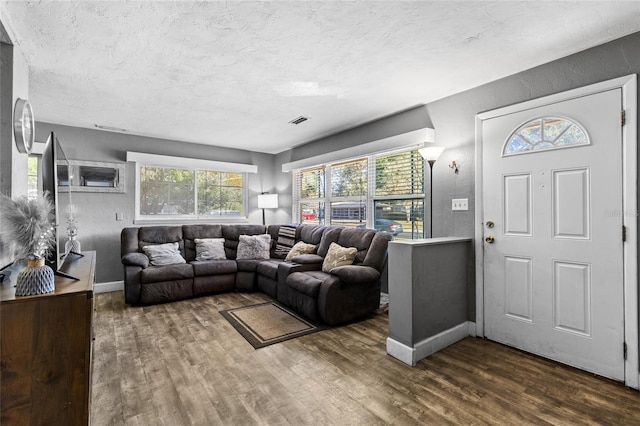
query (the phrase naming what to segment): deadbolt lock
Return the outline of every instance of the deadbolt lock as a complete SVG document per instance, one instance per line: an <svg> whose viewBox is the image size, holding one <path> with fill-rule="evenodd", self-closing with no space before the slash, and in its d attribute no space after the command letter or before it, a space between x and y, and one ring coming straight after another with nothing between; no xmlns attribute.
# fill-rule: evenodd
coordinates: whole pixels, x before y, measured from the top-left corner
<svg viewBox="0 0 640 426"><path fill-rule="evenodd" d="M487 221L486 223L486 227L489 228L493 228L494 226L494 222L490 221Z"/></svg>
<svg viewBox="0 0 640 426"><path fill-rule="evenodd" d="M490 235L485 238L486 243L492 244L494 241L494 236Z"/></svg>

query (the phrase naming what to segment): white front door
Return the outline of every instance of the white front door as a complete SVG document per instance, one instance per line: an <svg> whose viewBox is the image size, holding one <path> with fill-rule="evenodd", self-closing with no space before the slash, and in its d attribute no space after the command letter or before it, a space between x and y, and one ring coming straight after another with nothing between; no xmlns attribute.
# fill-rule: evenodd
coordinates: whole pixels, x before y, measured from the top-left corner
<svg viewBox="0 0 640 426"><path fill-rule="evenodd" d="M622 133L620 119L622 96L621 89L612 89L598 93L487 119L482 121L483 192L484 262L484 331L488 338L601 375L624 381L623 216Z"/></svg>

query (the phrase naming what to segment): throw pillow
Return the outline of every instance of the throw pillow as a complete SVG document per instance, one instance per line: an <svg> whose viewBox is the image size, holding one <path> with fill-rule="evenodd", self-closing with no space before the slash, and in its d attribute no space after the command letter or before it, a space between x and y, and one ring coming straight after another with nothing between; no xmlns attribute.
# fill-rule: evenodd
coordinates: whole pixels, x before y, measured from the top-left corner
<svg viewBox="0 0 640 426"><path fill-rule="evenodd" d="M294 257L305 254L310 254L314 253L317 247L316 245L305 243L301 241L294 245L286 256L285 261L291 261Z"/></svg>
<svg viewBox="0 0 640 426"><path fill-rule="evenodd" d="M155 266L161 266L166 265L186 263L185 259L179 254L179 245L177 242L153 245L143 246L143 250L149 258L151 264Z"/></svg>
<svg viewBox="0 0 640 426"><path fill-rule="evenodd" d="M262 234L258 235L239 235L239 243L237 249L236 259L240 260L249 259L269 259L270 257L271 236L268 234Z"/></svg>
<svg viewBox="0 0 640 426"><path fill-rule="evenodd" d="M357 253L357 249L353 247L347 248L341 246L336 243L332 242L330 246L327 254L323 262L322 269L323 272L328 273L333 269L339 266L352 265Z"/></svg>
<svg viewBox="0 0 640 426"><path fill-rule="evenodd" d="M226 259L226 255L224 247L225 238L209 238L205 239L194 239L196 246L196 261L213 260Z"/></svg>
<svg viewBox="0 0 640 426"><path fill-rule="evenodd" d="M291 226L284 225L279 228L277 241L275 250L274 254L279 257L283 257L287 256L293 246L294 246L295 242L296 226Z"/></svg>

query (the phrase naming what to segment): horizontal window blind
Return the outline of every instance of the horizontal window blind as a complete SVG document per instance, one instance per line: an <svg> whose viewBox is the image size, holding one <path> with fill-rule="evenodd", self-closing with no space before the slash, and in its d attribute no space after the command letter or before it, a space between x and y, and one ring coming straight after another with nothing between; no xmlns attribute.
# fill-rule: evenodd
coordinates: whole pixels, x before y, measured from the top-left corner
<svg viewBox="0 0 640 426"><path fill-rule="evenodd" d="M416 150L402 152L375 156L375 195L379 196L400 195L424 194L424 162L421 156Z"/></svg>
<svg viewBox="0 0 640 426"><path fill-rule="evenodd" d="M366 196L368 192L368 159L364 158L331 165L331 197L357 197Z"/></svg>
<svg viewBox="0 0 640 426"><path fill-rule="evenodd" d="M424 162L417 149L411 149L380 154L293 171L293 219L302 223L317 224L332 224L350 227L368 227L373 228L397 238L419 238L423 237L424 213Z"/></svg>

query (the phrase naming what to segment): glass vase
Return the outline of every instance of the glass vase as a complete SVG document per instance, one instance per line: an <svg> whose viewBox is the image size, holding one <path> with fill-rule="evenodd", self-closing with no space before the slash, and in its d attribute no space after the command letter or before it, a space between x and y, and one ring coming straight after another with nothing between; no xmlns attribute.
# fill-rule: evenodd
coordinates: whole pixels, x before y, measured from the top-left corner
<svg viewBox="0 0 640 426"><path fill-rule="evenodd" d="M65 253L70 253L68 252L72 251L78 254L81 254L81 246L79 240L77 240L75 235L69 235L69 239L66 241L65 246Z"/></svg>

